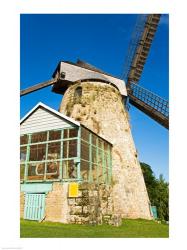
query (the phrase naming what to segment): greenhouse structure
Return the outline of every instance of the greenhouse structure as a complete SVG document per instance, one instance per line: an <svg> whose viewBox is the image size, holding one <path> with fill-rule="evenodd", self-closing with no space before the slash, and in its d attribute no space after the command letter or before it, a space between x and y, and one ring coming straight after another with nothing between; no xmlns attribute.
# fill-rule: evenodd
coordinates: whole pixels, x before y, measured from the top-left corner
<svg viewBox="0 0 187 250"><path fill-rule="evenodd" d="M70 212L68 198L76 198L80 195L81 187L84 183L97 186L101 184L105 186L110 186L112 175L112 160L111 156L112 144L107 141L76 121L39 102L21 121L20 148L20 170L21 192L21 217L33 220L40 220L44 219L67 222L67 214ZM60 211L55 212L55 209L61 211L60 216L56 216ZM50 214L52 206L54 216ZM66 205L66 212L63 211Z"/></svg>

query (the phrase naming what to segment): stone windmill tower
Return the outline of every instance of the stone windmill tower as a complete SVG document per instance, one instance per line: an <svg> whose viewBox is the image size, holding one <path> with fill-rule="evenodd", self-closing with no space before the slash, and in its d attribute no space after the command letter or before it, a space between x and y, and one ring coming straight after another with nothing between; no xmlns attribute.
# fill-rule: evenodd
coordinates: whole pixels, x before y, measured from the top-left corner
<svg viewBox="0 0 187 250"><path fill-rule="evenodd" d="M52 91L59 94L63 95L62 103L59 108L60 112L78 121L113 144L112 155L112 194L114 206L114 213L126 218L143 218L150 219L152 218L149 199L145 185L143 176L139 162L137 153L131 133L128 112L125 105L129 98L129 103L135 106L163 126L168 128L168 102L147 90L137 85L138 81L140 77L159 21L160 15L144 15L144 19L137 26L139 30L136 30L136 41L134 41L135 47L129 49L131 58L128 57L126 67L127 72L123 79L126 79L126 83L121 79L108 74L87 63L78 60L76 63L61 61L58 65L51 80L21 91L21 96L53 84Z"/></svg>
<svg viewBox="0 0 187 250"><path fill-rule="evenodd" d="M109 75L84 62L79 61L75 64L68 62L60 62L53 76L55 79L60 75L65 79L53 86L53 91L64 95L60 106L59 111L68 116L80 122L97 134L105 138L113 144L112 157L112 180L113 188L114 210L116 214L120 213L123 217L138 218L151 218L149 200L146 189L143 176L137 156L137 152L132 138L127 109L124 106L124 102L127 97L127 93L124 81Z"/></svg>

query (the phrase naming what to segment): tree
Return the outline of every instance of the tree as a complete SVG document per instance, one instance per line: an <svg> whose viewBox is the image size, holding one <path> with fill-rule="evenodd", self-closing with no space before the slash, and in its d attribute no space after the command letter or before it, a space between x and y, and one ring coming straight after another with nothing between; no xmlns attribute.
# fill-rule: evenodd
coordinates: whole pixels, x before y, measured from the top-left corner
<svg viewBox="0 0 187 250"><path fill-rule="evenodd" d="M168 221L169 219L169 204L168 206L169 200L169 184L164 180L163 175L160 175L158 180L156 178L151 168L148 164L140 162L142 163L140 163L142 170L142 171L147 189L147 190L151 204L152 205L156 206L157 208L158 217L162 220L164 220Z"/></svg>

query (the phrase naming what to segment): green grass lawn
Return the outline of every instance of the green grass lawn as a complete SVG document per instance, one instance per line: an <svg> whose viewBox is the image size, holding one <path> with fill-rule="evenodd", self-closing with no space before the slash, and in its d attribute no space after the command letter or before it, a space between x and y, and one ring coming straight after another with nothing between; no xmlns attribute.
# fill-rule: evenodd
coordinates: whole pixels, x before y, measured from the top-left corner
<svg viewBox="0 0 187 250"><path fill-rule="evenodd" d="M43 222L41 223L33 221L21 220L20 229L20 237L23 238L109 238L107 237L114 238L146 238L144 237L153 238L165 238L169 237L169 226L164 224L158 224L158 222L139 219L135 220L125 219L120 227L116 227L108 225L100 225L96 226L86 225L66 224L49 222Z"/></svg>

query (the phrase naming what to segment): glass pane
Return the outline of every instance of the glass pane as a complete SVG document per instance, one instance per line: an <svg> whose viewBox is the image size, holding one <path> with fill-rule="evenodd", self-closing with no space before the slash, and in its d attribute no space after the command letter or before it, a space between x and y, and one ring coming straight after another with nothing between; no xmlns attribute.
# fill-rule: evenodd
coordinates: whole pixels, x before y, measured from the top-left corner
<svg viewBox="0 0 187 250"><path fill-rule="evenodd" d="M69 158L76 157L77 155L77 140L71 140L67 141L64 141L63 144L63 158Z"/></svg>
<svg viewBox="0 0 187 250"><path fill-rule="evenodd" d="M37 145L31 145L30 148L30 159L28 160L33 161L38 161L45 160L46 148L46 144L41 144Z"/></svg>
<svg viewBox="0 0 187 250"><path fill-rule="evenodd" d="M20 145L25 144L29 143L28 142L28 135L21 135L20 138Z"/></svg>
<svg viewBox="0 0 187 250"><path fill-rule="evenodd" d="M99 183L102 183L103 181L103 176L102 165L103 167L102 158L102 152L100 149L98 152L98 179Z"/></svg>
<svg viewBox="0 0 187 250"><path fill-rule="evenodd" d="M92 134L92 144L95 145L96 145L97 136L94 134Z"/></svg>
<svg viewBox="0 0 187 250"><path fill-rule="evenodd" d="M59 131L49 131L49 140L60 140L61 138L61 130L57 130Z"/></svg>
<svg viewBox="0 0 187 250"><path fill-rule="evenodd" d="M105 153L104 158L103 167L104 165L103 170L103 179L106 184L107 181L107 167L106 167L107 165L107 161L106 154Z"/></svg>
<svg viewBox="0 0 187 250"><path fill-rule="evenodd" d="M88 181L89 171L89 162L88 162L81 160L81 167L80 165L81 171L81 177L82 177L84 181Z"/></svg>
<svg viewBox="0 0 187 250"><path fill-rule="evenodd" d="M84 140L89 142L89 130L88 130L83 127L81 127L81 138Z"/></svg>
<svg viewBox="0 0 187 250"><path fill-rule="evenodd" d="M58 179L59 177L59 162L50 162L52 163L47 163L47 166L46 179Z"/></svg>
<svg viewBox="0 0 187 250"><path fill-rule="evenodd" d="M69 137L68 133L69 135L69 130L68 129L64 129L64 130L63 134L64 132L63 137L65 139L67 139Z"/></svg>
<svg viewBox="0 0 187 250"><path fill-rule="evenodd" d="M85 142L81 141L81 158L85 160L89 161L89 144Z"/></svg>
<svg viewBox="0 0 187 250"><path fill-rule="evenodd" d="M63 161L63 178L66 179L77 178L77 168L74 162L74 160L65 160L67 161Z"/></svg>
<svg viewBox="0 0 187 250"><path fill-rule="evenodd" d="M94 182L97 182L97 165L96 164L92 164L92 177Z"/></svg>
<svg viewBox="0 0 187 250"><path fill-rule="evenodd" d="M98 147L102 149L103 147L103 140L100 138L98 138Z"/></svg>
<svg viewBox="0 0 187 250"><path fill-rule="evenodd" d="M42 180L44 177L45 164L43 163L31 163L33 164L29 164L28 167L28 180Z"/></svg>
<svg viewBox="0 0 187 250"><path fill-rule="evenodd" d="M26 161L26 158L27 148L25 145L24 147L20 147L20 162L22 162Z"/></svg>
<svg viewBox="0 0 187 250"><path fill-rule="evenodd" d="M24 180L24 176L25 166L24 164L20 164L20 180Z"/></svg>
<svg viewBox="0 0 187 250"><path fill-rule="evenodd" d="M78 136L78 129L74 128L76 129L69 129L69 138L73 138Z"/></svg>
<svg viewBox="0 0 187 250"><path fill-rule="evenodd" d="M96 154L96 148L92 146L92 161L93 163L97 163Z"/></svg>
<svg viewBox="0 0 187 250"><path fill-rule="evenodd" d="M110 168L110 162L109 153L105 153L106 155L106 167L109 168Z"/></svg>
<svg viewBox="0 0 187 250"><path fill-rule="evenodd" d="M104 150L107 151L108 149L108 143L104 141Z"/></svg>
<svg viewBox="0 0 187 250"><path fill-rule="evenodd" d="M110 184L111 180L111 173L112 175L111 171L111 167L110 163L111 165L110 158L110 152L108 152L107 157L107 169L108 167L107 172L108 183Z"/></svg>
<svg viewBox="0 0 187 250"><path fill-rule="evenodd" d="M106 168L106 183L109 183L109 170L110 169Z"/></svg>
<svg viewBox="0 0 187 250"><path fill-rule="evenodd" d="M47 140L47 132L39 132L41 133L36 133L32 134L31 140L31 144L32 143L42 142Z"/></svg>
<svg viewBox="0 0 187 250"><path fill-rule="evenodd" d="M48 146L48 158L47 158L48 160L59 159L60 157L60 151L61 143L59 142L55 142L53 143L49 143Z"/></svg>
<svg viewBox="0 0 187 250"><path fill-rule="evenodd" d="M70 140L69 143L69 158L74 157L78 156L77 155L77 140Z"/></svg>
<svg viewBox="0 0 187 250"><path fill-rule="evenodd" d="M68 147L69 141L63 141L63 158L68 158Z"/></svg>

